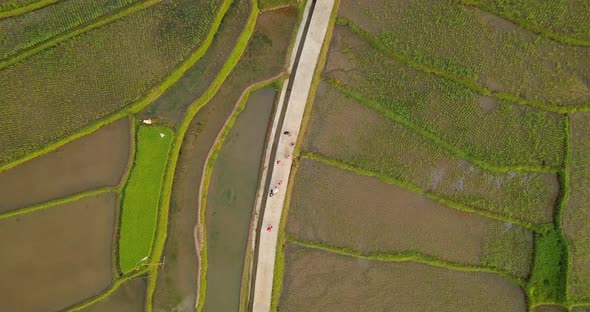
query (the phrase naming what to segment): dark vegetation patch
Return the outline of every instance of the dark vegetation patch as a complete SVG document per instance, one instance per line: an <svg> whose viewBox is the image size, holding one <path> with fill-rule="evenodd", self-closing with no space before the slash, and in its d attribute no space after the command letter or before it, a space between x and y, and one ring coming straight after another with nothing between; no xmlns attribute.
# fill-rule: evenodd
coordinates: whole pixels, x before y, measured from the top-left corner
<svg viewBox="0 0 590 312"><path fill-rule="evenodd" d="M521 288L493 273L459 271L410 262L401 263L367 260L303 247L290 243L285 246L285 266L283 287L279 301L279 311L435 311L445 312L472 311L508 312L527 311L527 306L525 296Z"/></svg>
<svg viewBox="0 0 590 312"><path fill-rule="evenodd" d="M0 70L0 85L4 86L0 99L0 131L4 134L0 138L0 165L12 161L68 136L101 119L122 109L138 100L151 88L160 83L185 59L198 47L207 34L218 9L219 1L176 0L163 2L112 23L83 34L7 68Z"/></svg>
<svg viewBox="0 0 590 312"><path fill-rule="evenodd" d="M113 273L112 251L117 200L117 193L106 193L101 195L88 197L78 201L7 219L0 220L0 249L2 253L0 260L0 274L2 278L0 285L0 300L3 311L59 311L75 303L96 295L108 288L112 281Z"/></svg>
<svg viewBox="0 0 590 312"><path fill-rule="evenodd" d="M118 185L129 163L131 140L129 119L125 118L106 126L91 134L71 142L54 151L31 160L23 164L0 173L0 199L0 213L67 196L101 187L114 187Z"/></svg>

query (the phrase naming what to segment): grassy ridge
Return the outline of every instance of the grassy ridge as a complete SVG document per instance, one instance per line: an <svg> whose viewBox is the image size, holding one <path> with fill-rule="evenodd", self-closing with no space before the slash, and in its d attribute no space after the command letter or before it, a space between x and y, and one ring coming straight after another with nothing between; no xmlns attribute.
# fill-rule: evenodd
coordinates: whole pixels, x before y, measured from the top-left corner
<svg viewBox="0 0 590 312"><path fill-rule="evenodd" d="M156 228L160 194L166 163L174 136L171 129L160 126L140 126L137 136L138 144L134 165L123 193L119 249L120 268L123 273L131 272L144 263L143 259L150 256Z"/></svg>
<svg viewBox="0 0 590 312"><path fill-rule="evenodd" d="M4 0L5 3L0 4L0 19L16 16L22 14L48 6L63 0Z"/></svg>

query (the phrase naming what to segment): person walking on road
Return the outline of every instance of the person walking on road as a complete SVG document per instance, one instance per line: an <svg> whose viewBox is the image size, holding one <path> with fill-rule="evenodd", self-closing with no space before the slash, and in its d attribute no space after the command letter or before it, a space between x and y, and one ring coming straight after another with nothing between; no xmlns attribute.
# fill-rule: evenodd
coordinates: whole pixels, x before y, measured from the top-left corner
<svg viewBox="0 0 590 312"><path fill-rule="evenodd" d="M269 197L271 197L275 195L279 192L279 190L278 186L274 186L276 187L273 187L270 191Z"/></svg>

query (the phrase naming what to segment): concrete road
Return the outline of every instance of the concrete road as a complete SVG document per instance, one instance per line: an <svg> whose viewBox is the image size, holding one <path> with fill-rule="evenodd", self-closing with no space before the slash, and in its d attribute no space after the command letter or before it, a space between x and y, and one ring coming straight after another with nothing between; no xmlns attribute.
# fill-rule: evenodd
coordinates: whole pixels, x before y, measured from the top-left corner
<svg viewBox="0 0 590 312"><path fill-rule="evenodd" d="M282 122L278 122L274 131L278 139L277 144L273 144L275 156L267 166L271 170L270 178L265 181L269 183L267 190L278 187L279 193L266 199L259 235L259 241L254 283L253 312L266 312L270 310L275 258L279 226L292 164L293 143L297 141L314 73L334 5L334 0L310 0L311 9L309 11L311 15L309 22L307 32L303 31L301 40L303 45L299 55L293 61L294 65L291 90L285 99L286 105ZM300 27L306 27L306 17ZM272 231L267 231L267 227L272 227ZM287 130L290 134L283 134ZM295 49L299 49L296 44ZM262 195L268 196L268 193Z"/></svg>

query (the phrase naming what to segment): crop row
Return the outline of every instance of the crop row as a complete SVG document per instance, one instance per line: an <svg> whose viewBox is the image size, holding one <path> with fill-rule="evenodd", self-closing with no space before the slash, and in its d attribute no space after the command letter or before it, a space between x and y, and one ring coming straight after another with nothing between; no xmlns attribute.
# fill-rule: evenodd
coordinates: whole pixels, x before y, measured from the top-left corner
<svg viewBox="0 0 590 312"><path fill-rule="evenodd" d="M325 85L320 87L316 96L310 123L310 130L304 146L304 150L339 161L351 166L389 177L413 189L420 189L455 202L491 213L504 216L530 224L539 224L553 222L553 211L559 188L557 175L548 173L522 172L496 172L481 168L454 155L403 125L384 118L377 112L344 96L334 89Z"/></svg>
<svg viewBox="0 0 590 312"><path fill-rule="evenodd" d="M504 92L515 96L563 107L581 105L590 103L590 90L586 84L587 74L590 70L590 48L563 45L519 28L510 22L475 8L468 8L452 0L439 1L435 0L410 2L400 1L379 0L375 1L343 1L339 14L368 32L388 48L412 60L436 69L441 70L460 79L483 86L493 91Z"/></svg>
<svg viewBox="0 0 590 312"><path fill-rule="evenodd" d="M49 143L62 139L116 112L140 99L149 90L160 83L182 63L202 42L217 11L218 1L201 1L177 0L156 5L130 16L81 35L19 63L0 71L0 84L5 86L0 102L0 130L8 135L0 137L0 145L3 149L0 159L2 164L15 160L43 147Z"/></svg>
<svg viewBox="0 0 590 312"><path fill-rule="evenodd" d="M571 115L571 139L570 143L571 153L566 174L569 174L569 196L563 214L563 222L564 230L570 246L570 265L568 273L568 299L576 302L585 301L590 301L590 258L589 254L590 248L590 135L590 113L580 113Z"/></svg>
<svg viewBox="0 0 590 312"><path fill-rule="evenodd" d="M503 16L512 20L523 26L565 43L578 44L583 44L587 46L590 41L590 18L588 14L590 11L590 3L585 0L553 0L547 1L525 0L512 0L508 1L500 0L459 0L467 5L474 5L490 12Z"/></svg>
<svg viewBox="0 0 590 312"><path fill-rule="evenodd" d="M139 0L118 0L114 1L108 0L86 1L66 0L33 12L6 19L0 19L0 59L5 59L40 42L47 40L52 37L107 15Z"/></svg>
<svg viewBox="0 0 590 312"><path fill-rule="evenodd" d="M337 26L329 54L324 76L343 92L376 109L391 119L403 121L417 130L439 138L449 143L455 149L464 151L466 158L479 160L497 166L518 166L556 169L561 167L563 160L563 148L565 143L564 117L558 114L541 111L535 108L525 107L495 98L478 94L460 84L424 71L417 70L382 53L344 26Z"/></svg>

